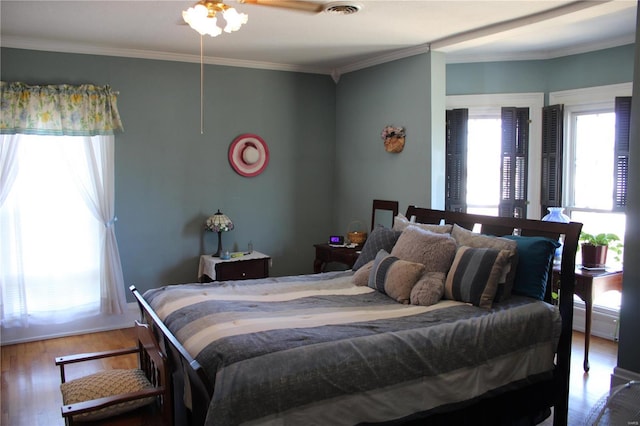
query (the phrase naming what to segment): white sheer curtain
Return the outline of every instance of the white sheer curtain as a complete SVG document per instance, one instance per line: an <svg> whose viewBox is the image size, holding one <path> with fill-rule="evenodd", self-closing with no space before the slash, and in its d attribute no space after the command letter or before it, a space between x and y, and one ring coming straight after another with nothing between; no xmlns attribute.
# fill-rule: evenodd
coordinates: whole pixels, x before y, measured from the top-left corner
<svg viewBox="0 0 640 426"><path fill-rule="evenodd" d="M15 179L17 174L17 163L15 160L17 149L17 144L16 142L19 136L14 134L9 135L0 135L0 207L2 207L3 203L6 198Z"/></svg>
<svg viewBox="0 0 640 426"><path fill-rule="evenodd" d="M120 257L115 234L114 225L117 219L115 214L114 179L114 137L110 135L99 135L92 137L83 137L84 161L75 161L69 155L69 164L76 177L76 182L87 206L96 219L100 221L104 226L101 230L100 297L101 312L107 314L122 314L125 308L124 281L121 268ZM86 165L86 167L78 167L78 165Z"/></svg>
<svg viewBox="0 0 640 426"><path fill-rule="evenodd" d="M114 143L113 136L76 137L19 135L13 142L17 147L15 161L20 167L12 186L0 211L0 282L2 286L2 322L5 327L23 327L32 324L57 324L100 313L111 314L123 314L125 305L124 286L114 229L113 159Z"/></svg>
<svg viewBox="0 0 640 426"><path fill-rule="evenodd" d="M20 265L15 264L15 285L10 287L5 273L0 274L0 317L4 325L6 316L12 324L24 326L27 324L26 296ZM16 160L19 135L13 134L9 135L0 135L0 211L15 181L18 170L18 164ZM2 232L3 227L0 221L0 269L5 271L8 263L12 261L10 257L11 250L18 245L18 241L6 230ZM6 307L9 315L5 315L5 301L11 305Z"/></svg>

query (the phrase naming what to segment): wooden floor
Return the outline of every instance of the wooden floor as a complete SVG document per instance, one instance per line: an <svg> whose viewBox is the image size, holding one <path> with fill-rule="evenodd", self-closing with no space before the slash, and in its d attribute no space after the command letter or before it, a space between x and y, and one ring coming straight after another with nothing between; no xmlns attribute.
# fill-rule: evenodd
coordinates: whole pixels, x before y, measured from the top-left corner
<svg viewBox="0 0 640 426"><path fill-rule="evenodd" d="M583 369L584 351L584 334L574 331L573 336L571 366L568 424L572 426L585 425L592 408L606 392L610 389L611 375L617 363L617 343L591 335L589 353L590 371L586 374ZM553 424L552 419L547 419L541 426L549 426Z"/></svg>
<svg viewBox="0 0 640 426"><path fill-rule="evenodd" d="M1 375L2 382L0 400L1 411L0 424L4 426L47 426L64 425L60 412L61 399L59 389L60 380L59 369L54 364L54 358L62 355L111 349L133 346L135 341L133 329L128 329L5 346L1 348ZM591 408L610 387L610 376L617 361L617 343L592 336L590 354L591 371L587 374L582 370L584 339L583 333L575 332L573 345L569 410L569 425L583 425ZM67 380L86 375L104 368L131 368L135 366L135 357L119 357L110 361L94 361L71 367L67 374ZM120 426L153 424L142 414L130 421L111 423ZM549 418L543 425L551 425Z"/></svg>

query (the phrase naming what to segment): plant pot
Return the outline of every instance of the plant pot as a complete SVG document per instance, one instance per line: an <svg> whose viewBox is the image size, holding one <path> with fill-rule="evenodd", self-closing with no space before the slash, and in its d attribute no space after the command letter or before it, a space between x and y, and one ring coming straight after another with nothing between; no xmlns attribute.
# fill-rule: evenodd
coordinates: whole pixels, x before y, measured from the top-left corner
<svg viewBox="0 0 640 426"><path fill-rule="evenodd" d="M608 246L599 246L588 244L581 244L582 256L582 266L589 268L604 268L606 263L608 248Z"/></svg>

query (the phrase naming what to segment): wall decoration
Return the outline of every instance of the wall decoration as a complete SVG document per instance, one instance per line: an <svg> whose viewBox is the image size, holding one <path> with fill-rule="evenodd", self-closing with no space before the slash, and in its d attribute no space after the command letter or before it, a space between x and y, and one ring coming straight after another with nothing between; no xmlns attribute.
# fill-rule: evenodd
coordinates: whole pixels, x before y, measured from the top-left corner
<svg viewBox="0 0 640 426"><path fill-rule="evenodd" d="M402 127L387 126L383 128L381 135L384 142L385 150L391 153L398 153L402 151L404 147L405 141L405 129Z"/></svg>
<svg viewBox="0 0 640 426"><path fill-rule="evenodd" d="M230 163L233 169L239 174L246 177L251 177L256 176L263 172L267 166L269 161L269 151L266 143L260 136L253 134L244 134L237 137L230 146L228 155Z"/></svg>

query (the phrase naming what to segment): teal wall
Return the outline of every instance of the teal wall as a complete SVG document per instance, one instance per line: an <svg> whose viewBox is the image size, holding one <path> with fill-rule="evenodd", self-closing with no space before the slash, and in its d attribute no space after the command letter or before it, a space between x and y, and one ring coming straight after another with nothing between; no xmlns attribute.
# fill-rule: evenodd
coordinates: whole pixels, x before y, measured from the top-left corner
<svg viewBox="0 0 640 426"><path fill-rule="evenodd" d="M373 199L399 200L402 213L410 203L429 207L431 198L432 124L432 68L436 69L439 76L444 76L444 57L440 55L422 54L346 74L339 81L336 91L336 186L335 191L337 203L334 216L335 232L345 232L351 221L357 220L364 223L370 229L371 203ZM400 154L385 152L380 134L385 125L400 126L406 128L406 140L404 149ZM435 91L435 95L440 98L440 105L444 105L444 92ZM443 119L439 125L443 130L444 124ZM442 113L440 107L435 114Z"/></svg>
<svg viewBox="0 0 640 426"><path fill-rule="evenodd" d="M447 74L446 89L447 95L462 95L492 93L517 93L546 92L547 65L546 61L511 61L509 62L498 62L451 64L447 65L446 70Z"/></svg>
<svg viewBox="0 0 640 426"><path fill-rule="evenodd" d="M219 208L234 221L236 229L223 235L224 245L244 250L251 239L256 250L270 254L273 258L272 275L312 273L314 242L324 241L331 230L331 217L327 215L333 199L331 176L335 155L335 85L329 76L205 65L205 133L200 135L199 64L99 56L53 53L2 48L2 80L35 84L108 84L119 92L118 105L125 131L116 135L116 231L126 285L134 284L143 290L168 283L192 282L196 279L199 254L214 252L217 246L215 234L202 232L205 219ZM270 162L265 172L255 178L246 178L234 173L228 162L228 146L241 133L256 133L266 141L270 150Z"/></svg>
<svg viewBox="0 0 640 426"><path fill-rule="evenodd" d="M547 92L622 83L633 81L634 63L634 54L635 46L631 44L614 48L549 60L547 69L548 83Z"/></svg>
<svg viewBox="0 0 640 426"><path fill-rule="evenodd" d="M460 95L494 93L515 93L544 92L547 96L549 92L629 82L633 80L634 58L634 44L582 54L546 60L450 64L446 66L447 80L447 95Z"/></svg>

